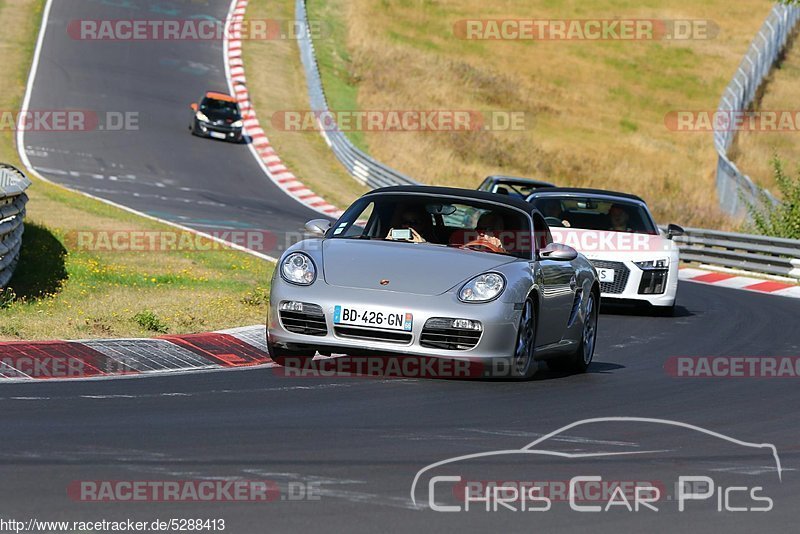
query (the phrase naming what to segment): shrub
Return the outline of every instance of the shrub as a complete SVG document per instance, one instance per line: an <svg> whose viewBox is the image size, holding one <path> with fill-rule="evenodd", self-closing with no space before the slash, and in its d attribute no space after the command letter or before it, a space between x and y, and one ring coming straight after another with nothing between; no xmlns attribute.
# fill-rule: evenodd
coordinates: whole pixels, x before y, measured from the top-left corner
<svg viewBox="0 0 800 534"><path fill-rule="evenodd" d="M142 328L148 331L159 333L167 333L168 329L167 325L161 321L161 319L153 312L149 310L145 310L134 315L133 320Z"/></svg>
<svg viewBox="0 0 800 534"><path fill-rule="evenodd" d="M745 201L750 218L748 229L756 233L769 236L796 239L800 239L800 167L794 177L787 175L784 171L782 161L775 155L772 160L773 172L778 189L782 197L782 202L773 204L764 191L760 192L760 202L752 203Z"/></svg>

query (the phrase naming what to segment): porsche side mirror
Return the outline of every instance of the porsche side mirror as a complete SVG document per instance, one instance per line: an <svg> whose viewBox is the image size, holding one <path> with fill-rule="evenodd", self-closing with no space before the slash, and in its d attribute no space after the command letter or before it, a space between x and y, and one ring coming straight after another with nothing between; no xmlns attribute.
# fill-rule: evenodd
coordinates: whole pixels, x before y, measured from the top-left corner
<svg viewBox="0 0 800 534"><path fill-rule="evenodd" d="M323 236L331 226L331 222L326 219L313 219L315 220L308 221L305 225L305 229L312 234Z"/></svg>
<svg viewBox="0 0 800 534"><path fill-rule="evenodd" d="M674 224L669 224L667 228L667 239L672 239L677 236L681 236L685 234L685 230L681 226Z"/></svg>
<svg viewBox="0 0 800 534"><path fill-rule="evenodd" d="M558 243L550 243L543 249L539 253L540 258L558 261L572 261L578 257L578 252L570 246Z"/></svg>
<svg viewBox="0 0 800 534"><path fill-rule="evenodd" d="M190 105L190 109L195 112L197 112L199 108L197 103L193 103Z"/></svg>

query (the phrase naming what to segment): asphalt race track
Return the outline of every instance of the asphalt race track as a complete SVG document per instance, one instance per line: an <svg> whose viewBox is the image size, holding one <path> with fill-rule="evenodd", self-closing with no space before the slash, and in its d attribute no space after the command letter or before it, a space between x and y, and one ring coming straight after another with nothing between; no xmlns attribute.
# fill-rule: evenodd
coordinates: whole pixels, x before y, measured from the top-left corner
<svg viewBox="0 0 800 534"><path fill-rule="evenodd" d="M800 356L799 300L682 282L676 318L649 317L618 310L603 310L594 362L585 376L540 372L531 382L345 377L289 378L274 367L145 378L3 384L0 390L2 438L0 461L0 518L85 521L116 520L224 519L226 532L427 532L431 531L590 532L771 532L795 529L800 519L799 378L677 378L664 369L670 356ZM59 0L54 2L30 109L84 108L100 112L139 112L137 131L27 132L24 147L34 167L48 179L180 224L203 230L256 228L284 235L318 214L290 200L266 178L246 147L190 137L188 105L208 89L226 89L221 42L82 42L68 37L69 20L208 16L223 19L229 7L227 1L158 3L141 0ZM426 479L410 500L415 475L429 464L462 455L499 450L517 450L545 434L584 418L622 416L667 419L695 425L742 441L775 444L783 470L780 477L772 456L764 449L750 448L673 426L639 422L612 422L571 429L548 442L549 449L572 453L636 453L575 459L549 456L495 456L472 465L444 467L435 474L464 476L466 480L566 481L575 476L601 475L607 481L654 481L665 490L658 512L617 507L605 512L577 512L557 498L547 512L475 509L454 514L430 510ZM270 480L280 493L270 502L84 502L72 490L82 481L186 481ZM679 513L673 486L678 476L713 476L717 489L709 499L691 501L688 511ZM729 511L733 507L754 507L763 504L737 494L730 502L724 489L745 487L774 501L771 512ZM443 483L435 501L453 503L457 492Z"/></svg>
<svg viewBox="0 0 800 534"><path fill-rule="evenodd" d="M351 532L455 530L546 531L557 526L568 531L662 531L683 530L733 532L771 531L797 523L800 461L796 379L675 378L664 372L665 360L675 355L797 355L800 343L796 330L797 300L685 283L680 290L680 317L660 318L603 313L595 361L587 375L565 376L544 372L528 383L416 379L340 378L285 378L271 368L157 378L4 385L2 393L3 452L0 469L0 498L5 512L17 517L82 520L186 517L225 518L230 532L307 531ZM771 512L717 512L715 498L679 514L673 501L650 513L614 509L603 514L574 512L562 501L547 512L485 512L443 513L412 508L409 493L415 473L428 464L463 454L521 447L535 438L582 418L629 416L671 419L699 426L748 442L775 444L784 469L781 483L769 455L672 428L643 424L572 429L556 444L565 450L660 450L648 455L566 462L562 460L495 458L481 467L483 480L561 480L574 476L600 474L611 480L661 480L667 487L681 475L732 476L731 485L763 486L775 503ZM272 479L286 496L290 482L315 486L319 500L236 503L82 503L66 495L69 484L83 480L207 480L217 478Z"/></svg>
<svg viewBox="0 0 800 534"><path fill-rule="evenodd" d="M58 183L198 230L252 229L273 231L279 249L285 248L285 232L301 232L304 222L322 215L292 200L268 179L250 153L247 146L194 137L188 131L191 115L189 106L208 90L227 90L222 41L104 41L75 39L68 30L70 22L79 19L114 19L213 18L224 21L229 7L228 1L190 2L159 2L143 0L59 0L53 3L29 110L78 109L96 113L98 128L91 129L93 114L85 121L90 131L26 131L23 143L29 160L41 175ZM116 129L125 113L135 113L138 129Z"/></svg>

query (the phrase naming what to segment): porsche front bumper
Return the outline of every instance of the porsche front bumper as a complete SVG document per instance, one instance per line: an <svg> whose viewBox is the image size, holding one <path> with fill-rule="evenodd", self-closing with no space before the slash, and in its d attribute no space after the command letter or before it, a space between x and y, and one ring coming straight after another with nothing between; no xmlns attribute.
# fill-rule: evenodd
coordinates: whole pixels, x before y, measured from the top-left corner
<svg viewBox="0 0 800 534"><path fill-rule="evenodd" d="M508 360L514 352L522 305L500 299L482 304L467 304L459 301L454 291L432 296L368 289L334 287L318 279L312 286L304 287L288 284L279 277L275 277L272 288L266 334L271 345L291 350L308 349L325 353L358 355L371 354L398 354L487 362L497 359ZM334 309L337 305L368 309L372 307L391 308L411 313L413 317L411 330L406 332L395 330L364 328L345 328L333 322ZM431 347L429 335L423 338L424 326L431 318L464 319L481 322L481 331L476 344L469 349L445 349ZM288 301L320 306L324 319L316 321L320 328L312 335L289 331L279 308L280 303ZM379 339L387 336L394 339Z"/></svg>

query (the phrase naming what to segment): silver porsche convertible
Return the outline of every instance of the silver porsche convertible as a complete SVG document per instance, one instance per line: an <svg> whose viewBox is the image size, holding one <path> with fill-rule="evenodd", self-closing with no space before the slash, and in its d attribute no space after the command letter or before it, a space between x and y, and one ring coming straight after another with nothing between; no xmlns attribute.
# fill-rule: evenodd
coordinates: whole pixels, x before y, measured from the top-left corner
<svg viewBox="0 0 800 534"><path fill-rule="evenodd" d="M401 355L479 363L486 371L483 376L531 377L542 359L553 369L585 372L594 355L600 292L595 268L574 249L553 242L543 216L530 204L518 199L474 190L421 186L398 186L371 191L353 203L335 224L323 219L307 222L307 231L322 236L297 243L282 254L272 281L266 339L273 359L282 366L290 359L301 362L316 355Z"/></svg>

